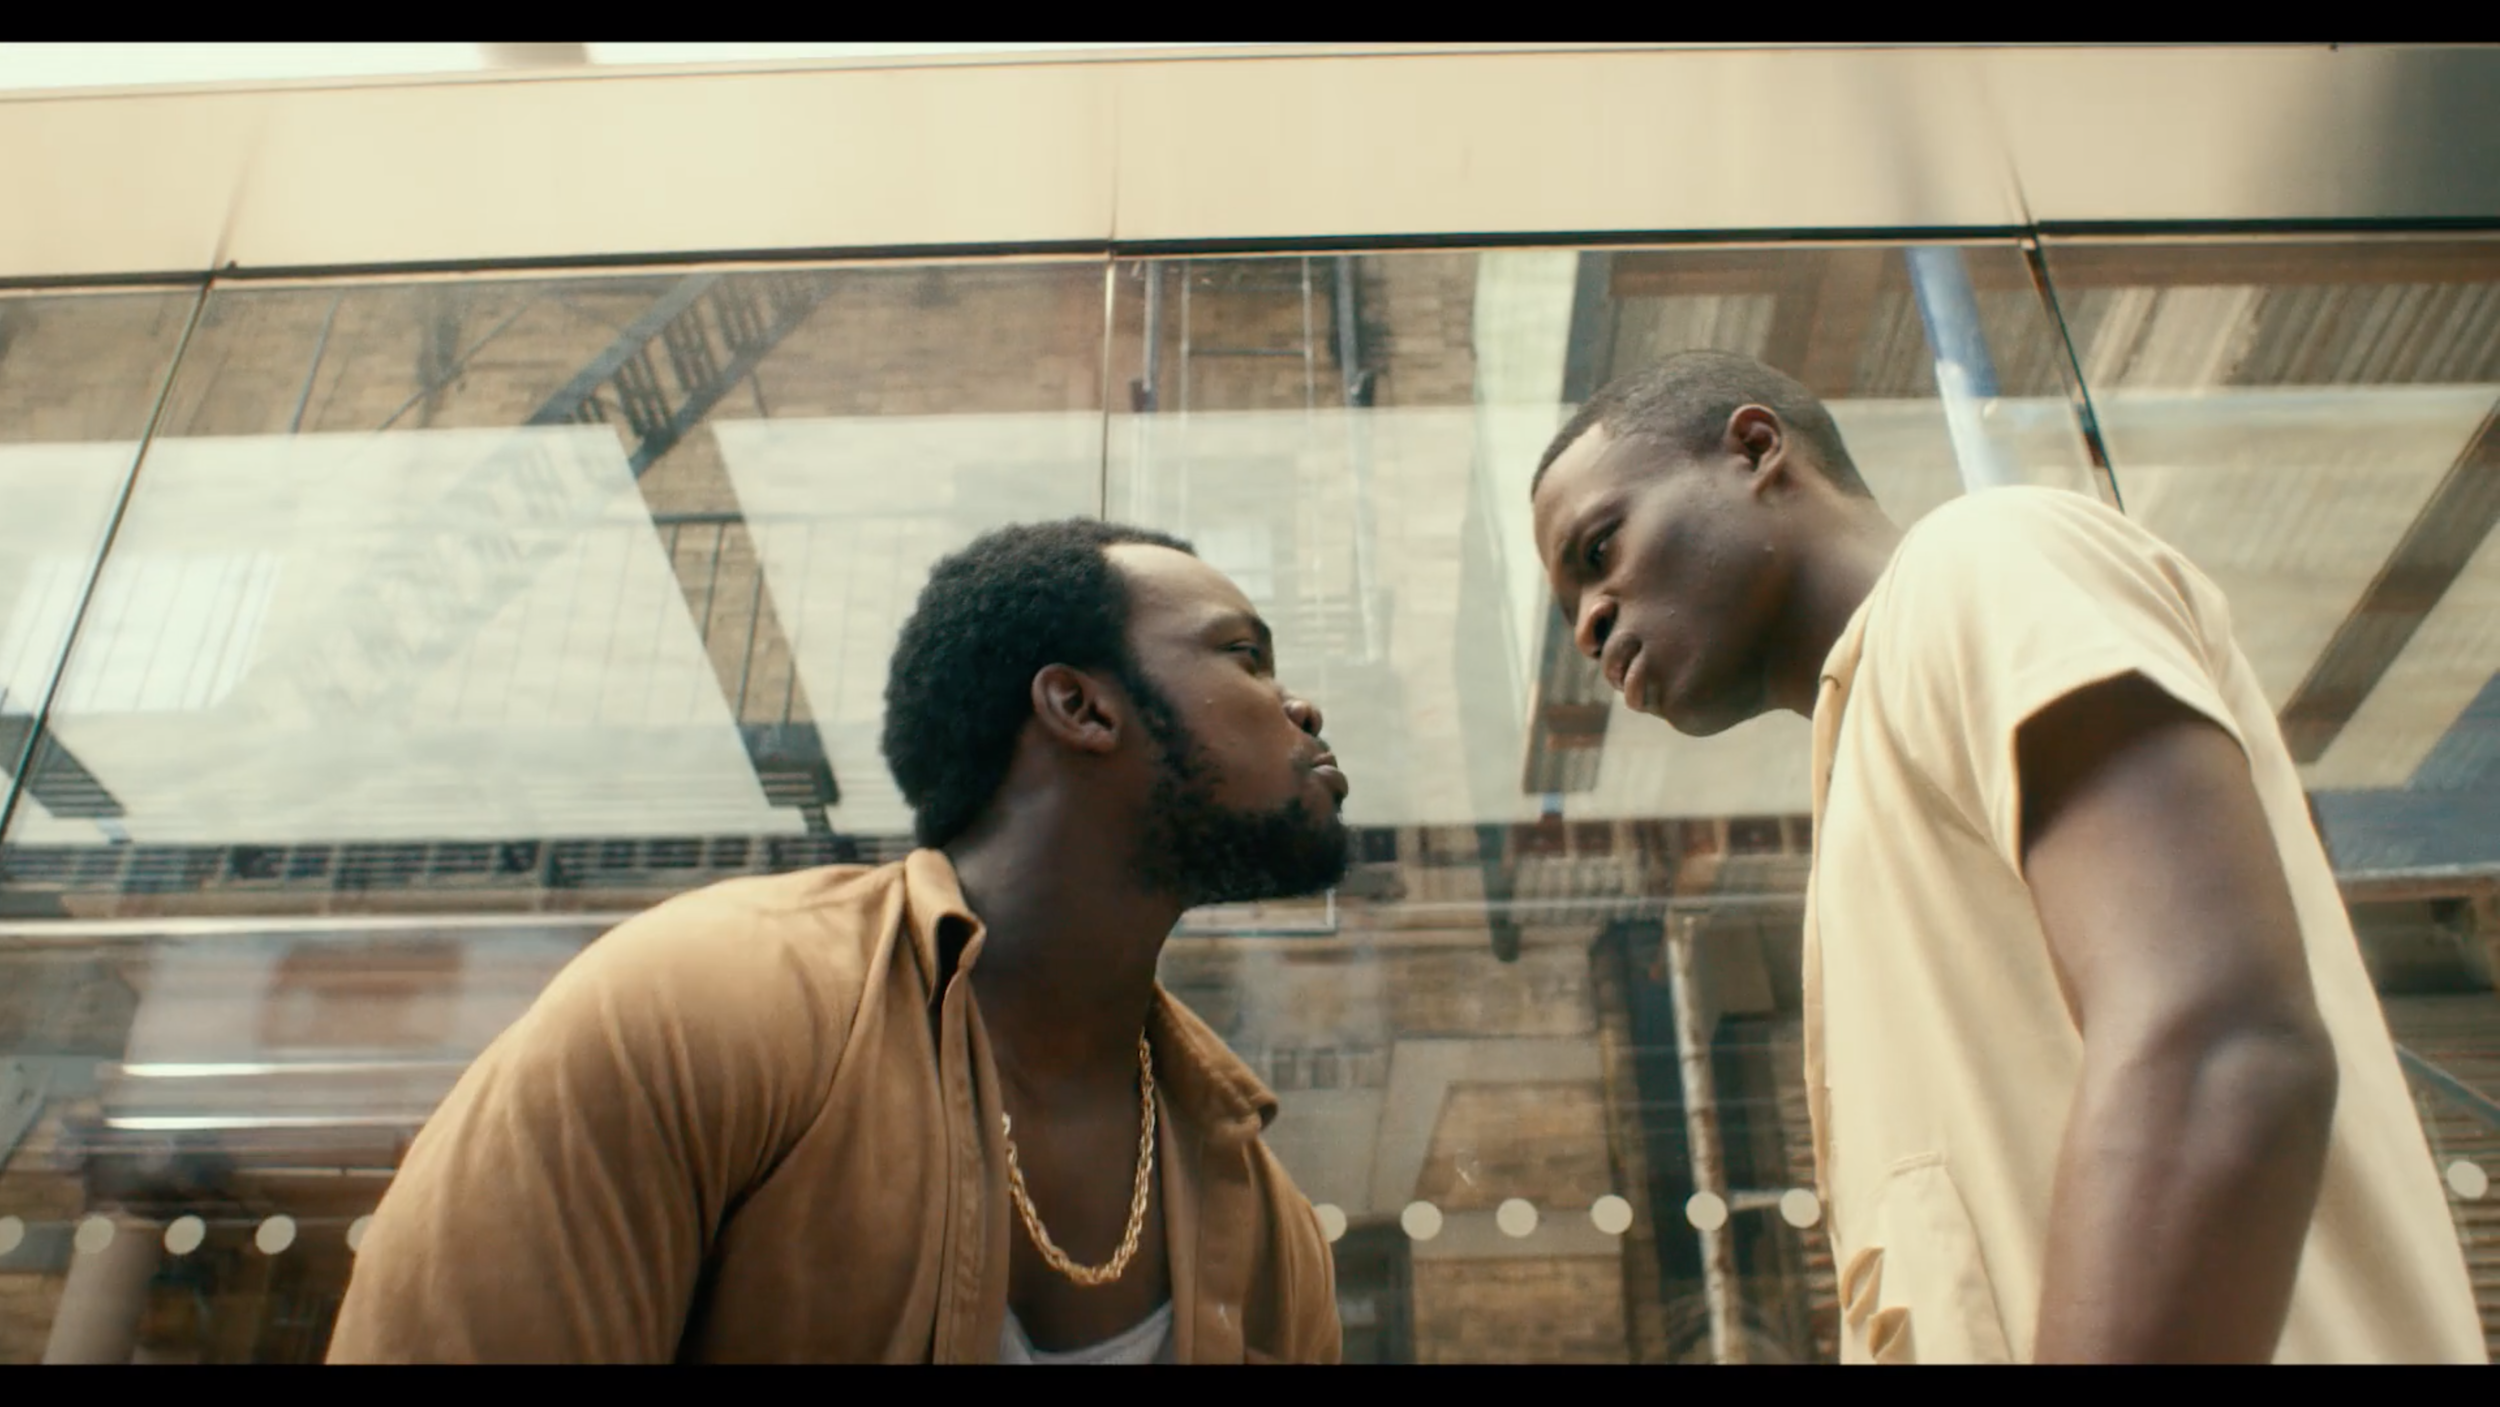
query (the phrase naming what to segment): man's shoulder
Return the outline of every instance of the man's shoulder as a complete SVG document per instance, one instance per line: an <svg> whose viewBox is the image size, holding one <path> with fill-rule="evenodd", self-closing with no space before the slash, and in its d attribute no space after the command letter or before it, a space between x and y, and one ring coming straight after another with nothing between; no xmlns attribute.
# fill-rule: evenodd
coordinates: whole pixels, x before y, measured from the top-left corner
<svg viewBox="0 0 2500 1407"><path fill-rule="evenodd" d="M887 895L904 884L904 864L900 861L877 866L839 865L724 880L675 895L628 922L674 929L733 922L773 929L816 925L854 913L866 913L879 907Z"/></svg>
<svg viewBox="0 0 2500 1407"><path fill-rule="evenodd" d="M2137 524L2091 496L2072 490L2032 486L2011 486L1964 494L1934 509L1906 530L1896 562L1917 564L1976 556L1997 557L2090 542L2105 548L2122 544L2150 547L2159 544Z"/></svg>
<svg viewBox="0 0 2500 1407"><path fill-rule="evenodd" d="M1878 587L1892 613L1925 622L1963 612L2001 613L2009 608L2047 604L2042 589L2053 595L2060 584L2089 589L2121 581L2178 576L2183 566L2168 546L2140 525L2092 497L2071 490L2009 486L1965 495L1930 512L1906 531Z"/></svg>
<svg viewBox="0 0 2500 1407"><path fill-rule="evenodd" d="M760 1019L777 1009L774 998L798 997L807 1005L857 980L887 932L886 916L899 910L903 866L899 863L880 866L837 866L722 881L672 897L616 926L591 944L568 975L612 986L628 986L681 1009L716 1005L745 1019Z"/></svg>

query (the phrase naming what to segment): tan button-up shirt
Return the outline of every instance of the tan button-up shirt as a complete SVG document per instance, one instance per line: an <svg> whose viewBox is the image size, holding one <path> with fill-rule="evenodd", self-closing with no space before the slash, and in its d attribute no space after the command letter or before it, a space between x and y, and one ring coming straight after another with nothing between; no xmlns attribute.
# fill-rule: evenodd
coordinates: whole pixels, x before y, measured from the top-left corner
<svg viewBox="0 0 2500 1407"><path fill-rule="evenodd" d="M985 1362L995 1358L1006 1316L1011 1237L997 1072L968 978L985 939L943 854L923 850L883 868L840 867L720 884L659 905L594 942L473 1065L420 1134L366 1233L328 1355L332 1362L686 1361ZM1313 1210L1261 1139L1276 1099L1196 1016L1159 989L1148 1029L1158 1066L1159 1168L1174 1298L1174 1350L1181 1363L1337 1362L1341 1349L1330 1253ZM942 931L962 941L954 972L941 973Z"/></svg>

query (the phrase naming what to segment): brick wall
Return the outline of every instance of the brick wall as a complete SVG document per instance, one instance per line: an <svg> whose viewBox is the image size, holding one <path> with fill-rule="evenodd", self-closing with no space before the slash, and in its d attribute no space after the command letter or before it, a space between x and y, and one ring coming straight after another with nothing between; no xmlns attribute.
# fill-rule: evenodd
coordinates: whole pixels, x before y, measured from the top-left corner
<svg viewBox="0 0 2500 1407"><path fill-rule="evenodd" d="M1395 979L1385 987L1393 1012L1392 1024L1403 1033L1460 1037L1587 1035L1595 1029L1586 952L1562 947L1532 948L1510 965L1492 958L1489 939L1482 948L1428 950L1399 955Z"/></svg>
<svg viewBox="0 0 2500 1407"><path fill-rule="evenodd" d="M0 1274L0 1366L40 1364L56 1308L66 1282L60 1275Z"/></svg>
<svg viewBox="0 0 2500 1407"><path fill-rule="evenodd" d="M137 439L160 389L194 302L191 293L131 292L74 298L63 295L0 299L0 443L53 443Z"/></svg>
<svg viewBox="0 0 2500 1407"><path fill-rule="evenodd" d="M170 435L284 434L301 407L304 432L370 432L395 414L403 428L517 425L675 283L662 277L421 282L388 287L263 289L216 301L162 424ZM1136 289L1122 285L1106 395L1100 265L841 270L821 304L714 416L949 415L1126 407L1126 385L1143 355ZM1578 949L1532 946L1516 964L1497 963L1480 931L1465 946L1214 961L1190 995L1288 1090L1381 1088L1399 1039L1595 1038L1588 956ZM1415 1192L1454 1213L1479 1212L1517 1195L1550 1209L1581 1208L1615 1187L1602 1085L1461 1083L1442 1104ZM1413 1267L1412 1331L1425 1361L1622 1361L1626 1352L1620 1257L1424 1261ZM65 439L135 433L190 304L180 296L160 307L42 308L0 363L0 424ZM1201 348L1297 350L1309 328L1319 356L1202 357L1189 368L1195 408L1278 409L1342 403L1333 345L1332 263L1318 260L1307 325L1298 260L1247 260L1194 265L1192 338ZM1365 258L1361 314L1381 406L1464 406L1473 401L1473 255L1432 253ZM726 686L750 668L750 695L777 710L788 681L788 652L766 628L751 662L744 656L751 618L772 612L742 527L720 543L680 541L679 568L690 603L709 607L713 661ZM699 431L653 466L641 487L658 513L726 512L738 508L715 440ZM27 1171L23 1158L0 1182L0 1212L67 1220L83 1203L75 1177ZM1399 619L1427 683L1448 665L1447 592L1412 582ZM37 1355L59 1282L0 1275L0 1353L26 1338ZM1479 869L1406 865L1399 883L1410 898L1447 902L1481 894ZM455 374L449 358L509 319L508 327ZM1402 541L1400 555L1422 561L1438 551L1438 539ZM1171 386L1179 352L1167 324L1161 373ZM1402 521L1401 533L1456 531ZM1177 266L1165 314L1177 318Z"/></svg>
<svg viewBox="0 0 2500 1407"><path fill-rule="evenodd" d="M1585 1208L1601 1196L1618 1191L1609 1162L1603 1089L1583 1084L1453 1085L1442 1109L1431 1149L1415 1194L1446 1211L1488 1209L1515 1195L1553 1208Z"/></svg>
<svg viewBox="0 0 2500 1407"><path fill-rule="evenodd" d="M1615 1257L1422 1262L1414 1268L1416 1361L1429 1364L1486 1363L1592 1364L1625 1362L1625 1336L1620 1264Z"/></svg>

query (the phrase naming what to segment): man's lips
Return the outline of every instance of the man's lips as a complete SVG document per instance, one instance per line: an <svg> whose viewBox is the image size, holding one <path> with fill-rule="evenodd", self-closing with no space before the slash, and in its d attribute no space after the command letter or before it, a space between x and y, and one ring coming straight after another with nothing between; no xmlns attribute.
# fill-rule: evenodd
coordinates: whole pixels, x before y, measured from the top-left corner
<svg viewBox="0 0 2500 1407"><path fill-rule="evenodd" d="M1350 791L1350 784L1332 752L1322 752L1311 764L1312 772L1333 794L1342 803Z"/></svg>
<svg viewBox="0 0 2500 1407"><path fill-rule="evenodd" d="M1624 692L1632 665L1641 653L1640 643L1627 637L1619 637L1620 643L1610 642L1610 648L1603 653L1604 675L1610 687L1619 693Z"/></svg>

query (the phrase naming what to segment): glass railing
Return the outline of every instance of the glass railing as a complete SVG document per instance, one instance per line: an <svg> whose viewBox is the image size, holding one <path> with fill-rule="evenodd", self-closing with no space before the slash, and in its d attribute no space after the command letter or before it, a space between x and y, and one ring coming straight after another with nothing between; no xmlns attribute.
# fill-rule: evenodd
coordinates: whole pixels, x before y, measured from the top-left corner
<svg viewBox="0 0 2500 1407"><path fill-rule="evenodd" d="M2490 413L2500 396L2500 240L1859 243L869 263L0 294L0 613L0 741L14 761L0 846L0 1360L311 1361L321 1356L364 1222L433 1104L564 963L619 918L712 880L906 854L909 818L877 750L888 655L931 563L994 524L1093 513L1187 536L1275 625L1283 676L1323 704L1350 770L1356 865L1331 895L1192 913L1166 953L1164 977L1280 1094L1271 1141L1334 1239L1347 1357L1353 1361L1776 1362L1835 1358L1838 1311L1802 1096L1798 934L1811 837L1804 723L1780 714L1698 741L1628 715L1565 640L1527 537L1528 476L1567 412L1614 375L1685 347L1735 349L1791 371L1827 402L1879 502L1904 525L1975 487L2028 482L2117 503L2211 573L2296 752L2478 1274L2500 1274L2499 1136L2477 1116L2500 1091L2500 554Z"/></svg>

